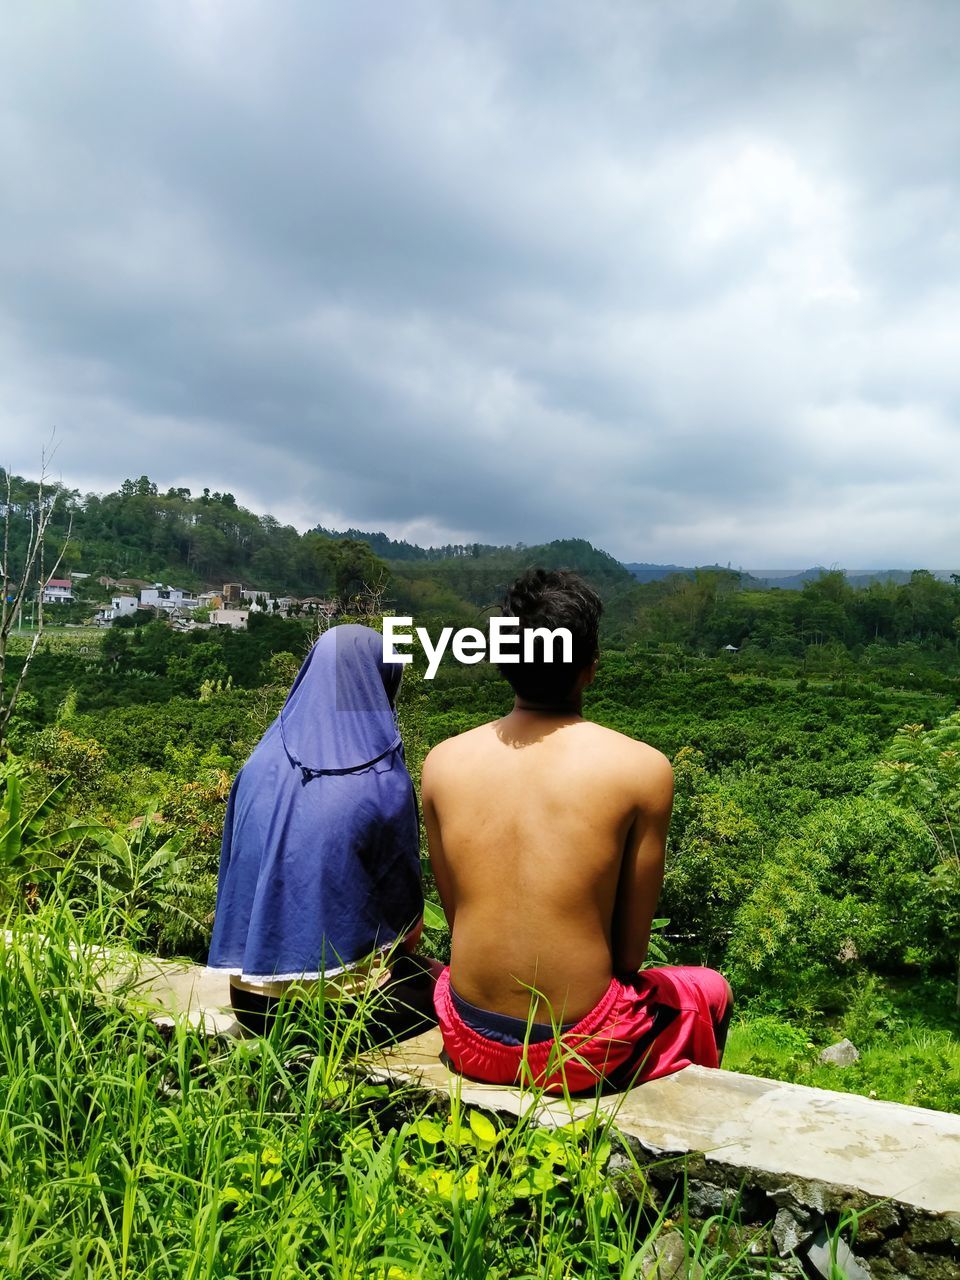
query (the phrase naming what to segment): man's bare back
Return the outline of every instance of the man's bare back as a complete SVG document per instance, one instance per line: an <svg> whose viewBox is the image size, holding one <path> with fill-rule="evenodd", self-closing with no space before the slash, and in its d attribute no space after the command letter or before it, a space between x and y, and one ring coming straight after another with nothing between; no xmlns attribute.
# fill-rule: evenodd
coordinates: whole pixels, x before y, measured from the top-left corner
<svg viewBox="0 0 960 1280"><path fill-rule="evenodd" d="M550 712L520 705L511 714L438 745L423 764L422 793L432 868L452 932L451 985L464 1000L490 1011L524 1019L530 1015L532 988L543 997L533 1006L534 1022L563 1024L579 1020L601 999L613 975L636 970L644 960L663 873L664 844L672 806L673 776L668 760L652 747L584 720L577 711Z"/></svg>

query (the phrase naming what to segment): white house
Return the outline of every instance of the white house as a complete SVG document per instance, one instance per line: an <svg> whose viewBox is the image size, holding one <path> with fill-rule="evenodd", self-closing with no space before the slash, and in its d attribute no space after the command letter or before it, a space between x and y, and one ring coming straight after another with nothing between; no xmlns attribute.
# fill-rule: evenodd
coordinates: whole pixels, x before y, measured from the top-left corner
<svg viewBox="0 0 960 1280"><path fill-rule="evenodd" d="M209 620L211 625L224 625L241 629L246 628L249 610L233 608L231 609L221 608L210 611Z"/></svg>
<svg viewBox="0 0 960 1280"><path fill-rule="evenodd" d="M139 602L141 607L162 609L167 611L179 608L187 610L198 607L197 599L181 589L170 587L157 583L152 587L143 589L140 593Z"/></svg>
<svg viewBox="0 0 960 1280"><path fill-rule="evenodd" d="M74 598L72 591L72 580L50 578L42 591L42 601L44 605L68 602L72 602Z"/></svg>
<svg viewBox="0 0 960 1280"><path fill-rule="evenodd" d="M106 625L111 623L117 618L134 614L139 607L138 597L132 595L120 593L112 597L110 606L102 609L96 615L97 622Z"/></svg>

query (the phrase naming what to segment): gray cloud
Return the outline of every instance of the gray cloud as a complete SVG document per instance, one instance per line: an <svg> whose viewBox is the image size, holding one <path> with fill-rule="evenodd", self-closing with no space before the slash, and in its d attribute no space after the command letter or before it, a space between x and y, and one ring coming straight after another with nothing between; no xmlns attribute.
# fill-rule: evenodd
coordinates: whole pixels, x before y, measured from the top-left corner
<svg viewBox="0 0 960 1280"><path fill-rule="evenodd" d="M424 539L527 542L581 534L629 560L955 565L960 531L957 327L960 12L950 3L721 0L717 3L403 4L113 3L66 10L23 4L8 11L0 57L0 388L0 443L9 465L29 473L53 423L64 480L83 488L114 487L126 475L232 489L249 504L300 524L351 523Z"/></svg>

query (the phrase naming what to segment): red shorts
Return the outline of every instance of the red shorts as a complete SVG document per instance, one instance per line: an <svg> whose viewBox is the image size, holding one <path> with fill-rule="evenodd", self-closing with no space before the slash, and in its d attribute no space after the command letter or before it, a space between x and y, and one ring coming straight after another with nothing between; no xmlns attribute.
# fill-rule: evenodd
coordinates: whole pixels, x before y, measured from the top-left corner
<svg viewBox="0 0 960 1280"><path fill-rule="evenodd" d="M455 1070L475 1080L504 1085L533 1084L553 1093L592 1091L601 1080L620 1088L669 1074L694 1063L712 1068L719 1065L715 1028L721 1022L729 1006L730 994L725 978L711 969L691 967L667 967L642 971L628 983L614 977L603 997L585 1016L556 1039L513 1046L490 1039L463 1022L451 998L448 966L440 973L433 996L446 1053Z"/></svg>

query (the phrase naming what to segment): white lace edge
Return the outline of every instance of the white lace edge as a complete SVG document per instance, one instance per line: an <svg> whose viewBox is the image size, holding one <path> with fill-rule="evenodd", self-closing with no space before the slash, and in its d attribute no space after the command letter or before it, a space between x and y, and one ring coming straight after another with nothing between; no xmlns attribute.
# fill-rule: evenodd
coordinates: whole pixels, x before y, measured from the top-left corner
<svg viewBox="0 0 960 1280"><path fill-rule="evenodd" d="M315 971L301 971L285 973L254 974L237 967L205 966L208 973L237 977L243 982L254 984L263 984L300 981L317 981L323 978L333 977L353 971L363 976L363 965L367 962L355 962L351 964ZM389 952L395 944L390 943L379 948L371 955L379 956Z"/></svg>

